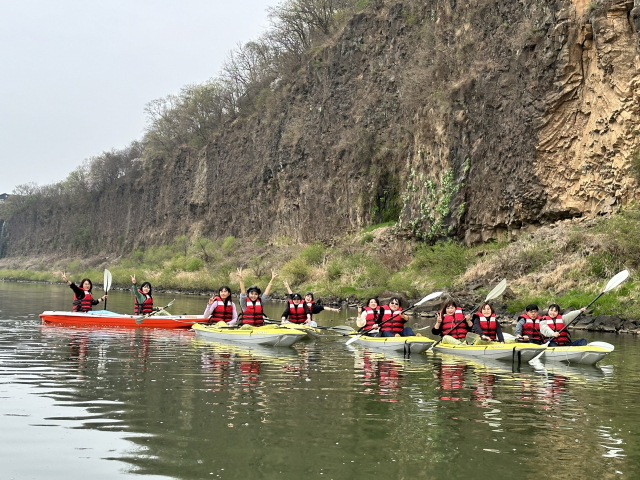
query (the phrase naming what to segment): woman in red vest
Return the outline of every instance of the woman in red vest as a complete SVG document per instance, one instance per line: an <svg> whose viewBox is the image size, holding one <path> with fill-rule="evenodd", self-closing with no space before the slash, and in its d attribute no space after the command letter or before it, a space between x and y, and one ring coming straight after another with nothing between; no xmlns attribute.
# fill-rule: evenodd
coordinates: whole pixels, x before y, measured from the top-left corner
<svg viewBox="0 0 640 480"><path fill-rule="evenodd" d="M565 325L560 312L560 306L557 304L553 304L548 307L548 313L540 321L540 333L552 341L549 344L550 347L561 346L583 346L587 345L587 341L584 339L580 339L572 342L568 330L564 329ZM583 307L582 312L587 311Z"/></svg>
<svg viewBox="0 0 640 480"><path fill-rule="evenodd" d="M311 320L313 321L313 315L322 312L323 310L327 310L333 312L338 313L340 310L315 303L314 296L312 292L307 292L304 297L304 302L307 306L310 312L311 316ZM290 287L287 281L282 281L287 290L291 298L293 292Z"/></svg>
<svg viewBox="0 0 640 480"><path fill-rule="evenodd" d="M204 312L204 317L209 319L209 323L217 323L221 321L225 322L228 325L234 325L237 320L237 312L235 304L233 302L229 286L221 286L217 295L213 295L209 300Z"/></svg>
<svg viewBox="0 0 640 480"><path fill-rule="evenodd" d="M500 325L496 318L496 314L492 305L488 303L483 303L480 307L479 312L473 314L473 328L474 332L481 336L481 340L488 342L497 341L504 344L504 338L502 334Z"/></svg>
<svg viewBox="0 0 640 480"><path fill-rule="evenodd" d="M443 337L443 343L448 344L460 344L465 340L466 334L472 329L473 324L471 315L463 316L462 308L458 307L455 301L449 300L444 305L437 315L435 324L432 330L432 335L438 335Z"/></svg>
<svg viewBox="0 0 640 480"><path fill-rule="evenodd" d="M251 286L245 291L245 287L243 279L242 269L238 267L237 274L241 290L240 297L240 304L242 311L242 325L262 326L264 323L263 303L269 299L268 294L272 286L273 281L278 274L272 270L272 277L264 293L262 293L260 288L255 285Z"/></svg>
<svg viewBox="0 0 640 480"><path fill-rule="evenodd" d="M360 330L368 331L367 336L377 337L380 333L379 326L379 321L381 309L380 309L378 297L373 297L368 299L364 307L358 307L359 314L355 324L360 328Z"/></svg>
<svg viewBox="0 0 640 480"><path fill-rule="evenodd" d="M292 294L287 307L284 311L281 318L282 324L286 323L288 321L295 324L311 324L311 313L305 302L302 302L302 298L299 293Z"/></svg>
<svg viewBox="0 0 640 480"><path fill-rule="evenodd" d="M98 304L108 296L106 295L95 301L92 296L92 282L87 277L80 282L80 287L77 286L72 282L67 279L65 271L62 274L62 278L70 287L74 291L73 312L87 312L92 310L92 306Z"/></svg>
<svg viewBox="0 0 640 480"><path fill-rule="evenodd" d="M135 275L131 276L132 284L132 290L135 296L134 305L134 315L146 315L154 311L162 310L162 307L153 307L152 288L150 282L144 282L138 290Z"/></svg>
<svg viewBox="0 0 640 480"><path fill-rule="evenodd" d="M408 317L402 311L400 300L398 297L392 297L387 305L381 306L381 316L379 319L380 328L382 337L407 336L415 336L415 335L412 329L404 326L408 320Z"/></svg>

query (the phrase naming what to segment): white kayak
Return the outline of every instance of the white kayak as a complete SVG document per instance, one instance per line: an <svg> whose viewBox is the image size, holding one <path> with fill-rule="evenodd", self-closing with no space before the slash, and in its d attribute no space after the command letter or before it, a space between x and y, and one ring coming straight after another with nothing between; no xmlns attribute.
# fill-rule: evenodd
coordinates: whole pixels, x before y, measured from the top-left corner
<svg viewBox="0 0 640 480"><path fill-rule="evenodd" d="M592 342L585 346L546 347L544 354L541 359L545 361L558 361L565 362L572 364L593 365L604 358L607 354L614 350L614 346L605 342Z"/></svg>
<svg viewBox="0 0 640 480"><path fill-rule="evenodd" d="M445 344L441 342L432 349L440 354L448 354L477 359L502 360L512 361L513 359L517 360L519 355L522 362L530 360L543 351L545 347L538 345L528 343L508 344L497 343L488 345L468 345L464 344L458 345Z"/></svg>
<svg viewBox="0 0 640 480"><path fill-rule="evenodd" d="M267 325L259 327L240 328L228 327L219 327L200 324L196 324L192 327L195 332L196 337L206 340L215 341L226 341L251 345L263 345L288 347L299 341L307 335L307 333L296 329L282 328L276 325Z"/></svg>
<svg viewBox="0 0 640 480"><path fill-rule="evenodd" d="M362 336L353 342L361 346L367 347L386 352L394 352L406 354L415 354L422 353L434 343L434 340L421 336L395 337L374 337Z"/></svg>

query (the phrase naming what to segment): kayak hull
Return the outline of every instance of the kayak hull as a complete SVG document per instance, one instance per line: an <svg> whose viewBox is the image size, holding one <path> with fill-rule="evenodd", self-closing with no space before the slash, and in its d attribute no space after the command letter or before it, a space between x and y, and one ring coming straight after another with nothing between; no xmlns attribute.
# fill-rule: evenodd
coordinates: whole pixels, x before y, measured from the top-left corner
<svg viewBox="0 0 640 480"><path fill-rule="evenodd" d="M196 337L201 339L210 341L239 343L247 345L255 345L287 347L292 345L306 337L306 332L300 331L295 329L281 328L277 326L271 326L255 327L248 329L219 327L196 324L192 327L195 332Z"/></svg>
<svg viewBox="0 0 640 480"><path fill-rule="evenodd" d="M542 346L533 344L507 344L485 345L453 345L440 343L432 349L439 353L460 356L468 358L495 360L511 360L520 356L521 361L526 361L530 360L546 349Z"/></svg>
<svg viewBox="0 0 640 480"><path fill-rule="evenodd" d="M361 346L387 352L392 352L408 354L412 353L416 354L421 353L428 349L435 341L426 337L411 336L407 337L372 337L362 336L353 342Z"/></svg>
<svg viewBox="0 0 640 480"><path fill-rule="evenodd" d="M549 347L547 347L542 358L546 361L557 362L566 362L570 364L593 365L604 358L610 351L604 348L588 345L584 346Z"/></svg>
<svg viewBox="0 0 640 480"><path fill-rule="evenodd" d="M68 325L104 326L138 328L142 327L157 328L190 328L193 324L203 321L204 317L195 315L163 316L155 315L144 318L141 316L127 315L104 311L88 312L46 311L39 315L44 323Z"/></svg>

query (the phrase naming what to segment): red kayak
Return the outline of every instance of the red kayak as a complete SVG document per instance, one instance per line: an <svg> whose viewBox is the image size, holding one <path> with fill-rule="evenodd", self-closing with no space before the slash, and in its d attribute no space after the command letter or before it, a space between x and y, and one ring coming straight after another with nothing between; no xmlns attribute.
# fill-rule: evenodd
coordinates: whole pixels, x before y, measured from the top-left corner
<svg viewBox="0 0 640 480"><path fill-rule="evenodd" d="M138 328L139 327L166 328L190 328L193 324L207 322L203 316L191 315L155 315L147 317L141 316L120 314L103 310L101 311L80 312L58 311L46 311L39 315L43 322L55 324L72 325L94 325Z"/></svg>

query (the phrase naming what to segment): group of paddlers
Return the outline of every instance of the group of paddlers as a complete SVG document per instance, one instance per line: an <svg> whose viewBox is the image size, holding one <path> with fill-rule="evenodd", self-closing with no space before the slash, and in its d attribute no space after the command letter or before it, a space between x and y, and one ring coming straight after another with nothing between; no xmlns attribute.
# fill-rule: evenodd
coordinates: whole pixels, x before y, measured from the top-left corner
<svg viewBox="0 0 640 480"><path fill-rule="evenodd" d="M519 315L513 339L504 337L493 306L489 303L483 303L477 312L465 315L455 301L451 300L445 303L437 315L432 334L443 337L443 344L476 344L524 342L539 344L550 342L550 346L585 345L586 341L582 339L572 342L563 322L560 306L554 303L548 307L546 315L540 317L538 305L533 304L527 305L525 313ZM240 316L233 301L230 287L222 286L208 301L204 314L209 323L232 325L262 326L265 322L263 304L267 299L277 274L274 270L264 293L254 284L245 290L242 268L236 273L240 286L239 300L241 311ZM357 325L364 334L375 337L412 336L416 335L410 327L406 326L409 317L403 312L400 297L393 297L383 306L377 297L369 298L363 307L358 307ZM304 297L292 291L288 283L283 281L290 297L281 318L281 323L287 322L314 326L313 315L325 310L336 312L340 310L315 303L313 292L307 292ZM83 279L78 286L68 280L64 272L62 278L74 292L73 312L85 312L106 299L107 294L96 300L91 296L92 282L87 278ZM134 298L135 315L148 315L163 308L153 306L152 288L150 282L144 282L138 289L135 276L131 276Z"/></svg>
<svg viewBox="0 0 640 480"><path fill-rule="evenodd" d="M240 294L239 301L242 313L238 315L236 307L233 301L230 286L221 286L217 294L212 295L208 302L203 315L211 323L223 322L227 325L237 325L262 326L265 322L263 303L267 301L270 290L277 273L273 270L271 279L264 292L255 284L245 290L242 268L238 268L237 275L240 286ZM313 315L325 310L337 312L340 310L315 303L313 292L305 293L304 302L301 295L292 291L287 281L283 281L284 285L287 289L289 296L286 308L281 317L281 323L289 323L313 325ZM74 292L73 312L89 312L93 306L108 298L106 294L96 301L92 296L92 283L90 279L86 278L81 281L79 286L67 279L64 272L62 278ZM149 282L144 282L138 289L135 276L131 276L133 292L135 296L134 307L134 315L148 315L163 308L153 306L152 287Z"/></svg>

